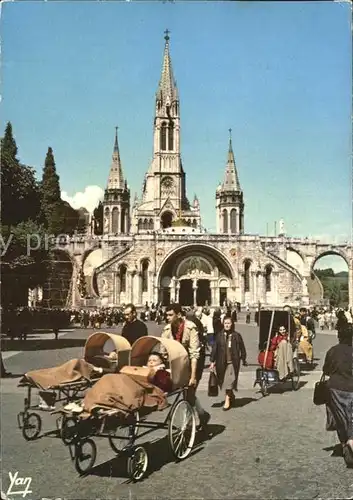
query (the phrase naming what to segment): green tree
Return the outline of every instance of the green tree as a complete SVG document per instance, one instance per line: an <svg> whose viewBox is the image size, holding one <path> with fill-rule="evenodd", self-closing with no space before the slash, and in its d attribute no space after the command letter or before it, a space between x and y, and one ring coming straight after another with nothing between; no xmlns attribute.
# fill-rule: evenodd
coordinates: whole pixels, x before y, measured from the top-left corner
<svg viewBox="0 0 353 500"><path fill-rule="evenodd" d="M86 208L81 207L80 209L76 210L76 211L78 215L78 219L76 228L79 233L85 233L87 229L89 222L90 218L89 213Z"/></svg>
<svg viewBox="0 0 353 500"><path fill-rule="evenodd" d="M46 275L46 267L42 260L46 254L45 245L44 228L39 224L40 206L40 198L39 187L33 169L20 163L17 157L18 150L13 134L12 125L8 122L1 144L1 210L2 214L1 227L2 248L1 253L1 268L2 280L1 297L2 305L6 306L10 303L14 305L27 304L28 289L42 283Z"/></svg>
<svg viewBox="0 0 353 500"><path fill-rule="evenodd" d="M314 272L319 278L326 278L333 277L335 276L334 272L332 268L327 268L325 269L315 269Z"/></svg>
<svg viewBox="0 0 353 500"><path fill-rule="evenodd" d="M61 233L70 235L74 233L78 225L79 217L78 211L74 210L68 202L60 201L54 205L52 215L52 225L51 227L53 234L57 235Z"/></svg>
<svg viewBox="0 0 353 500"><path fill-rule="evenodd" d="M51 147L49 147L47 153L43 170L41 185L41 199L43 222L49 233L56 235L61 233L62 225L62 214L63 216L62 203L60 189L59 177L56 171L56 166L53 151Z"/></svg>
<svg viewBox="0 0 353 500"><path fill-rule="evenodd" d="M55 160L52 148L49 146L47 153L44 166L41 187L42 220L49 233L54 235L65 234L73 234L75 230L82 229L82 219L80 216L80 212L72 208L70 204L61 200L60 179L58 173L57 175Z"/></svg>
<svg viewBox="0 0 353 500"><path fill-rule="evenodd" d="M12 226L10 230L6 227L1 229L4 246L2 249L1 270L2 276L2 282L1 297L2 305L6 307L11 304L15 306L27 304L28 289L44 283L47 277L48 268L46 263L48 243L45 237L45 228L32 221L24 221Z"/></svg>
<svg viewBox="0 0 353 500"><path fill-rule="evenodd" d="M94 210L93 214L94 220L94 234L97 235L102 235L103 233L103 203L100 201L98 205Z"/></svg>
<svg viewBox="0 0 353 500"><path fill-rule="evenodd" d="M338 306L341 304L342 300L342 296L341 287L339 283L337 282L332 282L329 287L328 290L328 297L330 300L330 304L333 306Z"/></svg>
<svg viewBox="0 0 353 500"><path fill-rule="evenodd" d="M20 163L17 157L17 147L16 142L13 136L12 126L10 122L6 126L4 137L1 141L1 217L3 226L10 226L26 220L37 220L40 212L40 202L39 187L33 169Z"/></svg>

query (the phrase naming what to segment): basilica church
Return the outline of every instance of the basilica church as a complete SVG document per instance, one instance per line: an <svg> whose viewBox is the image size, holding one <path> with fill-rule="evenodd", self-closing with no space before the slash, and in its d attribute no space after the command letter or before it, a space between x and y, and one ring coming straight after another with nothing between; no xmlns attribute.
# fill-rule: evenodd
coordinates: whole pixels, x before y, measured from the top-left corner
<svg viewBox="0 0 353 500"><path fill-rule="evenodd" d="M166 30L161 74L155 97L155 105L153 127L153 158L145 175L141 196L132 200L128 182L133 173L125 172L116 129L111 166L103 203L103 234L99 246L99 259L84 267L91 294L101 306L116 306L130 302L139 306L149 303L177 301L184 305L221 305L226 301L236 301L242 304L277 306L309 302L309 294L321 294L320 284L312 272L313 260L307 259L295 244L290 245L282 227L278 236L270 238L247 234L244 225L245 206L230 135L224 170L220 175L221 183L215 187L215 215L217 223L216 232L209 233L203 228L199 201L196 195L191 201L187 196L186 170L183 165L180 145L181 127L179 94L174 75L170 51L170 36Z"/></svg>

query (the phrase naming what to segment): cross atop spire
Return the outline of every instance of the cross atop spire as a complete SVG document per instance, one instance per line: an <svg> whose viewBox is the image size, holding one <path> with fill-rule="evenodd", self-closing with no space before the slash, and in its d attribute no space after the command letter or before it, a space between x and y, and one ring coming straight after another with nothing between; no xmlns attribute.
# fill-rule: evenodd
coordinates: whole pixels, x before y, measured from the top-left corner
<svg viewBox="0 0 353 500"><path fill-rule="evenodd" d="M176 83L174 78L171 60L169 48L169 42L170 38L169 36L170 32L167 28L164 32L165 36L165 43L163 59L162 72L157 93L158 98L160 98L165 103L169 97L170 102L177 98L177 92Z"/></svg>
<svg viewBox="0 0 353 500"><path fill-rule="evenodd" d="M121 162L119 149L118 138L118 126L115 126L115 137L113 153L112 158L112 162L109 175L108 182L108 189L119 189L124 190L124 180Z"/></svg>

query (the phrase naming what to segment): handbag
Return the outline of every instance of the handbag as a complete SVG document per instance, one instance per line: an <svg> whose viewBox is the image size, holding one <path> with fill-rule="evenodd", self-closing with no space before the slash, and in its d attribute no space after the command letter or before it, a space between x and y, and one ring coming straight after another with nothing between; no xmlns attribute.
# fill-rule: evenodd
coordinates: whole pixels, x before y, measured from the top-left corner
<svg viewBox="0 0 353 500"><path fill-rule="evenodd" d="M212 371L210 373L208 385L208 396L211 397L217 397L218 395L218 382L216 374Z"/></svg>
<svg viewBox="0 0 353 500"><path fill-rule="evenodd" d="M329 399L329 390L327 385L327 381L325 379L325 375L323 374L319 382L316 382L314 390L313 399L313 403L317 406L323 405L328 403Z"/></svg>

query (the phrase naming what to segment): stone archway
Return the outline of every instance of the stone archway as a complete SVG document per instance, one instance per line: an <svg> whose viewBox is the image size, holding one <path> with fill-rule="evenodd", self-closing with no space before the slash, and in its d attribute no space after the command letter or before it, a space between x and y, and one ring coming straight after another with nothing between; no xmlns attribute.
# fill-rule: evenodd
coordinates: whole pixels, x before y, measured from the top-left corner
<svg viewBox="0 0 353 500"><path fill-rule="evenodd" d="M96 270L104 261L103 256L103 250L100 248L96 248L91 251L85 253L84 257L82 260L82 268L85 278L87 297L99 297Z"/></svg>
<svg viewBox="0 0 353 500"><path fill-rule="evenodd" d="M351 273L349 263L346 257L339 252L332 250L328 250L317 255L311 266L310 274L310 278L307 279L308 291L310 299L310 303L320 305L346 307L350 302L349 278Z"/></svg>
<svg viewBox="0 0 353 500"><path fill-rule="evenodd" d="M221 297L219 283L223 284L223 290L222 297L224 297L224 290L226 298L232 300L232 283L234 283L234 271L226 256L221 252L210 245L202 244L188 244L180 247L169 253L162 263L158 271L156 281L159 293L159 300L162 300L162 296L163 284L166 276L170 278L170 300L179 302L183 305L194 306L202 306L206 305L219 306ZM223 277L225 280L218 280Z"/></svg>

